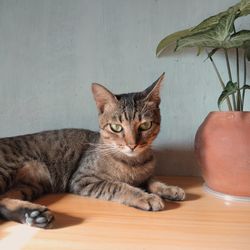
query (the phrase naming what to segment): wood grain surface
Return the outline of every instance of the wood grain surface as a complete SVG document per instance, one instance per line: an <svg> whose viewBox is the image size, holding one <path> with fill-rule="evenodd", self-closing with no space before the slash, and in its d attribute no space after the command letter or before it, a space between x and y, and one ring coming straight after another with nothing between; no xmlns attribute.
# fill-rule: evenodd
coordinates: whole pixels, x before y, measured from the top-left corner
<svg viewBox="0 0 250 250"><path fill-rule="evenodd" d="M166 210L159 212L147 212L124 206L116 203L103 201L66 194L48 195L36 201L47 206L55 213L56 221L55 219L54 229L46 230L34 228L12 222L8 222L0 220L0 249L12 250L17 249L41 250L58 249L62 250L67 249L71 250L75 249L88 250L96 249L105 250L110 250L137 249L141 250L152 249L166 249L170 250L175 249L201 250L206 249L246 250L250 249L250 203L236 202L232 203L218 199L204 192L202 186L202 179L195 177L160 177L163 181L169 184L179 185L185 189L187 193L187 199L182 202L166 202Z"/></svg>

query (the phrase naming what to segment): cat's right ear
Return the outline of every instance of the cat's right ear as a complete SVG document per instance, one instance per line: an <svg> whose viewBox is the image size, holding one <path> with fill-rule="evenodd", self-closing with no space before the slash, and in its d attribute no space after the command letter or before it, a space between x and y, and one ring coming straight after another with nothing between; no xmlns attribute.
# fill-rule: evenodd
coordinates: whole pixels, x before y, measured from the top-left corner
<svg viewBox="0 0 250 250"><path fill-rule="evenodd" d="M92 92L98 109L100 113L103 113L105 108L106 107L111 106L117 103L117 99L116 99L115 95L114 95L107 89L103 86L97 83L93 83L92 86Z"/></svg>

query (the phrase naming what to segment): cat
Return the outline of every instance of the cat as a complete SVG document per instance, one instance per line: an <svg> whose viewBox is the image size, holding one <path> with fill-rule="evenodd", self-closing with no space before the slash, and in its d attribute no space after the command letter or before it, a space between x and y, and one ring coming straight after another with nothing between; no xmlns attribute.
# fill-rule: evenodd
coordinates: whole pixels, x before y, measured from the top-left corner
<svg viewBox="0 0 250 250"><path fill-rule="evenodd" d="M106 200L114 201L143 210L154 211L164 210L165 205L162 199L177 200L182 200L186 197L183 189L175 186L169 186L154 179L153 175L155 159L150 146L160 131L160 89L164 76L164 72L151 86L141 92L116 95L112 93L102 85L96 83L92 83L92 91L99 114L99 122L100 132L95 132L83 129L63 129L0 139L0 216L5 219L11 220L41 228L52 228L54 215L47 207L31 202L44 194L66 192Z"/></svg>

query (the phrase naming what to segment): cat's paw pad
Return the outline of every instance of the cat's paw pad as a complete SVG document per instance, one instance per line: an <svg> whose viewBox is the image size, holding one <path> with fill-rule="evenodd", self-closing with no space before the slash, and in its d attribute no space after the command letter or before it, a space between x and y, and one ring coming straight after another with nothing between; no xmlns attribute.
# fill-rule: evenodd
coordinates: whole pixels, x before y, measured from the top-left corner
<svg viewBox="0 0 250 250"><path fill-rule="evenodd" d="M167 186L164 190L161 196L162 196L162 198L175 201L181 201L185 199L185 192L182 188L175 186Z"/></svg>
<svg viewBox="0 0 250 250"><path fill-rule="evenodd" d="M42 228L51 228L52 226L52 222L54 218L53 214L45 207L43 206L32 209L27 209L24 215L25 217L25 223L31 226Z"/></svg>
<svg viewBox="0 0 250 250"><path fill-rule="evenodd" d="M136 206L137 207L144 210L151 211L159 211L164 209L165 207L164 201L157 195L153 194L146 194L148 195L144 195L142 198L138 199Z"/></svg>

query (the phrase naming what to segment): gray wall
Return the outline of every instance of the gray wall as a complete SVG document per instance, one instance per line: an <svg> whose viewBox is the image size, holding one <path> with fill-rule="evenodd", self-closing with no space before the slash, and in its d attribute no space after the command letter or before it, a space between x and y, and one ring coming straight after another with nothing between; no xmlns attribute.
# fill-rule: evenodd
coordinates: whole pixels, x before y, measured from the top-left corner
<svg viewBox="0 0 250 250"><path fill-rule="evenodd" d="M69 127L82 127L98 130L96 109L90 90L90 83L95 82L102 83L116 93L135 91L144 89L165 70L166 74L165 86L162 91L162 127L161 132L155 144L159 161L157 170L158 174L181 175L195 175L199 174L193 154L193 141L196 129L210 110L217 110L216 102L220 89L216 76L209 61L203 62L205 55L196 58L194 49L181 54L172 54L168 57L156 58L155 51L157 44L166 34L195 25L204 18L216 13L237 2L236 0L174 0L62 0L0 0L0 137L5 137L45 130ZM223 59L219 55L217 62L219 67ZM226 76L226 71L222 69L222 75Z"/></svg>

